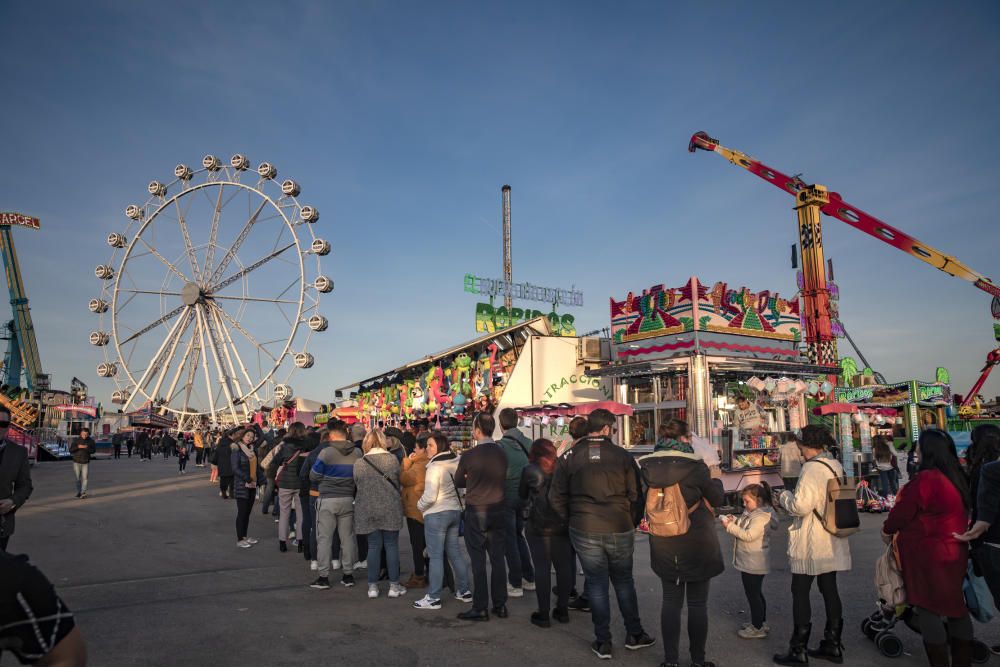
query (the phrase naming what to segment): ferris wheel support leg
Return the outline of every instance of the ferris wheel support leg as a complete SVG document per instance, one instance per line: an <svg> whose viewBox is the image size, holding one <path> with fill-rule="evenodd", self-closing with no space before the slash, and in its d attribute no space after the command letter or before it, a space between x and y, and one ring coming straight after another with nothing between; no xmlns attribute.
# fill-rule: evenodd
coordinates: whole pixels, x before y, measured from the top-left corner
<svg viewBox="0 0 1000 667"><path fill-rule="evenodd" d="M254 387L245 368L239 358L238 352L232 342L231 338L228 333L217 310L217 306L210 306L208 310L216 325L217 329L221 332L223 352L234 383L240 396L244 398L244 392L238 377L235 365L233 361L234 354L247 381L247 392L251 392L255 400L260 401L255 391L252 391ZM249 421L250 412L245 399L241 403L242 410L246 420ZM233 355L230 354L230 346L232 349ZM245 398L249 398L248 394Z"/></svg>
<svg viewBox="0 0 1000 667"><path fill-rule="evenodd" d="M179 344L193 319L189 313L179 320L185 322L177 332L174 338L169 351L162 361L161 366L162 370L157 372L159 376L152 392L151 396L154 400L159 396L159 392L169 370L170 364L173 359Z"/></svg>
<svg viewBox="0 0 1000 667"><path fill-rule="evenodd" d="M230 386L230 381L223 367L222 357L219 352L218 345L216 338L216 333L209 322L209 318L206 312L207 308L204 304L200 304L196 307L199 320L207 333L209 342L212 348L212 352L220 382L228 403L229 410L234 421L238 421L238 417L234 401L232 389Z"/></svg>
<svg viewBox="0 0 1000 667"><path fill-rule="evenodd" d="M184 306L182 317L178 318L151 361L145 370L139 381L136 385L135 391L129 396L123 408L123 412L127 411L132 402L136 396L142 393L142 389L148 381L151 372L158 367L160 359L168 343L173 337L180 324L187 320L187 314L190 310L190 306Z"/></svg>
<svg viewBox="0 0 1000 667"><path fill-rule="evenodd" d="M176 387L184 370L188 365L190 355L193 348L196 336L193 332L186 349L177 367L176 371L169 387L166 393L167 404L171 403L175 395Z"/></svg>
<svg viewBox="0 0 1000 667"><path fill-rule="evenodd" d="M210 373L209 369L205 341L204 331L199 315L199 322L198 331L200 342L200 348L202 360L202 366L204 374L209 409L213 423L217 421L215 406L214 395L212 388Z"/></svg>

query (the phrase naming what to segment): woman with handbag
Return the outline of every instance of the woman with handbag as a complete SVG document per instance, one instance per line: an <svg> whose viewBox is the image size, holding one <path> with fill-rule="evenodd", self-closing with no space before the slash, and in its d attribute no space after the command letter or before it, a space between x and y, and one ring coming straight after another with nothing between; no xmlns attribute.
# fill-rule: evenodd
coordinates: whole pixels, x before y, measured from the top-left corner
<svg viewBox="0 0 1000 667"><path fill-rule="evenodd" d="M954 442L947 432L932 427L921 433L918 442L920 463L918 474L903 487L883 527L883 535L895 535L908 602L916 608L919 626L930 667L968 667L971 663L973 630L963 594L963 583L968 563L968 546L953 535L964 532L968 525L971 500L968 482L956 455Z"/></svg>
<svg viewBox="0 0 1000 667"><path fill-rule="evenodd" d="M278 532L280 551L286 552L292 511L294 510L296 519L295 535L300 538L303 534L303 513L300 500L300 491L303 483L300 476L300 469L312 445L306 434L306 427L300 422L294 422L289 427L283 442L271 462L269 470L274 471L280 513ZM296 540L300 552L305 549L300 541Z"/></svg>
<svg viewBox="0 0 1000 667"><path fill-rule="evenodd" d="M238 548L250 548L259 541L247 536L250 516L256 495L257 483L257 457L255 453L256 435L252 429L247 428L236 432L232 436L233 443L231 455L231 466L234 478L234 497L236 498L237 510L236 524L237 544Z"/></svg>
<svg viewBox="0 0 1000 667"><path fill-rule="evenodd" d="M356 488L354 519L356 533L368 535L368 597L373 599L379 596L378 580L381 567L381 550L385 547L390 587L387 595L391 598L397 598L405 594L407 589L399 583L400 568L398 538L403 522L403 516L400 481L400 463L396 456L388 451L386 437L380 430L374 430L365 437L362 447L364 455L354 463L353 472Z"/></svg>
<svg viewBox="0 0 1000 667"><path fill-rule="evenodd" d="M417 503L417 509L423 514L425 535L429 560L429 587L424 597L414 603L416 609L440 609L442 591L446 565L450 562L455 578L455 599L471 604L473 597L470 588L469 568L459 546L461 515L464 508L461 497L453 480L459 457L450 450L447 438L439 431L434 431L426 441L426 452L428 459L425 476L423 493Z"/></svg>

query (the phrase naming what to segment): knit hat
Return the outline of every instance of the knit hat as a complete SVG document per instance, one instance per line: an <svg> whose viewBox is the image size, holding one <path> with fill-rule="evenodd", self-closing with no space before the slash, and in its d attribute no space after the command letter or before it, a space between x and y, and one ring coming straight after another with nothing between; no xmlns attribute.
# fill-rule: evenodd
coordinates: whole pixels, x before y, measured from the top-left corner
<svg viewBox="0 0 1000 667"><path fill-rule="evenodd" d="M351 428L350 432L350 436L351 440L355 442L362 441L365 437L367 433L365 427L360 423L355 423Z"/></svg>

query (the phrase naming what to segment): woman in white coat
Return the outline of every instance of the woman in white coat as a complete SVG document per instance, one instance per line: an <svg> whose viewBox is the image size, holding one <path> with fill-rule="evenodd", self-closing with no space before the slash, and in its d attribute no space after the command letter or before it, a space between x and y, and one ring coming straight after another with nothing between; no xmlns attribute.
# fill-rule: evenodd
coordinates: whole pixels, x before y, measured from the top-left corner
<svg viewBox="0 0 1000 667"><path fill-rule="evenodd" d="M823 427L810 425L803 428L798 445L804 461L795 491L782 493L778 498L778 505L795 518L789 532L788 554L792 573L793 616L794 628L788 653L774 655L774 662L783 665L808 664L809 656L838 663L843 662L843 647L841 639L843 629L842 606L837 587L836 572L851 570L851 558L848 540L833 535L826 530L821 519L826 507L827 482L835 475L844 476L843 466L827 452L836 444L832 435ZM824 636L816 650L809 650L807 646L811 631L811 610L809 598L813 580L817 580L818 587L823 597L827 617Z"/></svg>

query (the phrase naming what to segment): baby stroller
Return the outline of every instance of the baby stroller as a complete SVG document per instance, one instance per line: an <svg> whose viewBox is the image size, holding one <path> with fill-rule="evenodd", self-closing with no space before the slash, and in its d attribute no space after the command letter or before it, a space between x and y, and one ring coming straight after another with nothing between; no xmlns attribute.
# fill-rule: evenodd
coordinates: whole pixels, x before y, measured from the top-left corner
<svg viewBox="0 0 1000 667"><path fill-rule="evenodd" d="M861 622L862 633L874 642L881 654L889 659L901 656L903 652L903 643L893 630L901 622L919 635L918 611L906 602L906 592L900 569L895 539L876 563L875 572L875 581L877 593L877 610ZM976 664L986 663L990 658L991 652L988 646L982 642L973 639L972 659Z"/></svg>
<svg viewBox="0 0 1000 667"><path fill-rule="evenodd" d="M886 607L883 600L879 600L878 610L863 620L861 624L861 630L869 639L873 641L882 655L888 658L897 658L903 654L903 643L894 631L897 624L901 622L918 634L920 633L918 622L918 613L911 605L903 605L899 608L893 607ZM977 664L983 664L989 662L991 655L990 649L985 643L974 639L972 643L972 661Z"/></svg>

